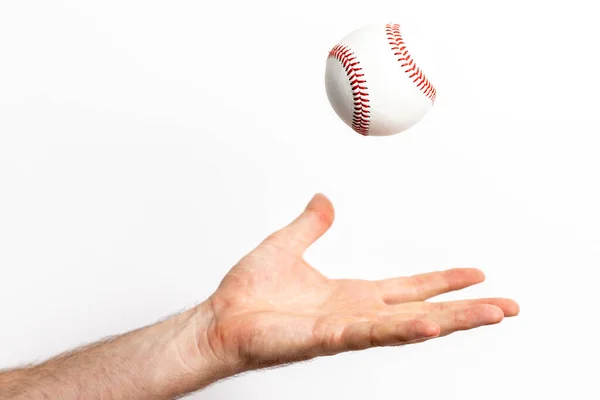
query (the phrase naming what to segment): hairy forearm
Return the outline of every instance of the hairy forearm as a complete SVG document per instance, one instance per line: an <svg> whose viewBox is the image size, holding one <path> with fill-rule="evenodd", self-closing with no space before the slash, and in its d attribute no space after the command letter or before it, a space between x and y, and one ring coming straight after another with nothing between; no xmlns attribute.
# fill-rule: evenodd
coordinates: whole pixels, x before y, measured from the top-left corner
<svg viewBox="0 0 600 400"><path fill-rule="evenodd" d="M196 338L203 333L198 321L206 321L208 317L198 314L197 310L191 310L154 325L102 341L53 358L41 364L5 372L0 372L0 400L11 399L17 400L34 399L90 399L170 399L206 386L215 380L216 375L212 373L209 358L199 353Z"/></svg>

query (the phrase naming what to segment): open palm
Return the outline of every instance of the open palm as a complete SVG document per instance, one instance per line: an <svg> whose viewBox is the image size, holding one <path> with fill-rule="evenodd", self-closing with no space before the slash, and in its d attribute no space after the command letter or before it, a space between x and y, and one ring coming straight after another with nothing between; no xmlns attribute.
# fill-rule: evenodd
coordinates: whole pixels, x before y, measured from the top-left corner
<svg viewBox="0 0 600 400"><path fill-rule="evenodd" d="M258 368L378 346L390 346L414 343L460 331L500 322L504 317L518 315L518 305L510 299L493 298L446 302L427 302L434 296L480 283L484 280L483 273L474 269L455 269L377 281L329 279L305 262L302 255L309 246L326 232L333 222L334 212L330 201L322 195L316 195L302 214L289 225L270 236L232 268L210 300L214 313L209 332L210 346L222 359L243 369Z"/></svg>

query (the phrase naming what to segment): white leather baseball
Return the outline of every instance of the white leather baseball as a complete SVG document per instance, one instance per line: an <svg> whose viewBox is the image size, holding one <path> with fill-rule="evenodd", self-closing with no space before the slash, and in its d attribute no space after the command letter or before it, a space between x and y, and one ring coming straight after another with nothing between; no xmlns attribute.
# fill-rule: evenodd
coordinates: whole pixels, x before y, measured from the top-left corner
<svg viewBox="0 0 600 400"><path fill-rule="evenodd" d="M326 91L330 104L338 116L357 133L367 136L385 136L399 133L409 128L418 122L432 106L436 98L436 90L420 68L417 60L413 60L400 25L391 23L365 26L352 32L345 37L331 50L327 59L325 78Z"/></svg>

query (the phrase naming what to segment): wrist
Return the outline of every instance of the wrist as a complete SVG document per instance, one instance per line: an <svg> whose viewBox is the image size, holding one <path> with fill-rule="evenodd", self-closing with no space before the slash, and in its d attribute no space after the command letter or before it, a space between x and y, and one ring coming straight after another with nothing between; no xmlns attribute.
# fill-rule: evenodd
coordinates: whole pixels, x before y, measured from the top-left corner
<svg viewBox="0 0 600 400"><path fill-rule="evenodd" d="M214 328L215 315L210 298L199 305L173 317L169 320L165 321L168 325L173 334L173 338L167 351L162 351L164 360L163 365L168 366L165 370L165 374L161 376L162 384L168 387L172 395L178 395L202 389L217 381L240 372L232 363L227 361L221 348L215 348Z"/></svg>

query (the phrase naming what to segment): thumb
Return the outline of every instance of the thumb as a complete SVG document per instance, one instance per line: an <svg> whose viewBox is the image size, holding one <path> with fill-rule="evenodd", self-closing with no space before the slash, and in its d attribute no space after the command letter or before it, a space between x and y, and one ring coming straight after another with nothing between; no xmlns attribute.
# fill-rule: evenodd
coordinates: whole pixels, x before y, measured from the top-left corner
<svg viewBox="0 0 600 400"><path fill-rule="evenodd" d="M279 239L287 241L286 246L291 247L292 251L300 255L304 253L310 245L311 245L325 233L331 226L334 220L334 209L332 204L327 197L319 193L314 196L300 215L293 221L279 232Z"/></svg>

